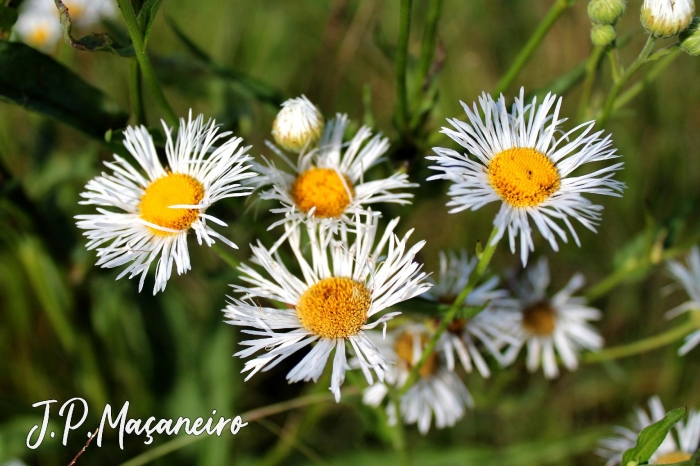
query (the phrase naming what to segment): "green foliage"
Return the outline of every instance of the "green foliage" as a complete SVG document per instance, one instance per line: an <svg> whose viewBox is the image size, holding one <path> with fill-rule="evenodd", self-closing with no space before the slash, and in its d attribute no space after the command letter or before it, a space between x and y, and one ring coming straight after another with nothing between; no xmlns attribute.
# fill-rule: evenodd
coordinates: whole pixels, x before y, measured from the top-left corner
<svg viewBox="0 0 700 466"><path fill-rule="evenodd" d="M108 129L123 127L126 123L128 115L120 110L115 102L96 88L83 81L80 77L50 57L41 53L22 43L0 42L0 99L14 103L28 109L43 113L72 126L96 138L101 138Z"/></svg>
<svg viewBox="0 0 700 466"><path fill-rule="evenodd" d="M687 414L687 408L677 408L670 411L659 421L650 425L642 430L638 436L636 445L623 453L621 465L634 466L641 464L646 464L662 443L674 425L684 418Z"/></svg>
<svg viewBox="0 0 700 466"><path fill-rule="evenodd" d="M12 27L15 23L18 17L17 10L4 5L0 5L0 38L2 38L6 33L10 31Z"/></svg>

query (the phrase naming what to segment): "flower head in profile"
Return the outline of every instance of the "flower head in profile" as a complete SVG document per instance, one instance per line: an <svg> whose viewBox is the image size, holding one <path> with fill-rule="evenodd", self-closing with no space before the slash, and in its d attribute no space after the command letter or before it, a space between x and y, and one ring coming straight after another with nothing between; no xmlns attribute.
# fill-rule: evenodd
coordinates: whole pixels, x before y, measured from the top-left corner
<svg viewBox="0 0 700 466"><path fill-rule="evenodd" d="M410 203L411 194L395 191L413 187L405 173L396 173L386 178L370 181L363 179L367 170L378 163L389 147L388 139L378 135L373 136L370 128L363 126L349 142L343 140L349 123L346 115L338 115L328 122L318 145L304 149L294 163L277 150L279 156L291 167L292 173L279 169L270 160L264 165L255 165L262 176L253 180L256 188L266 189L261 194L261 198L279 201L283 206L271 211L285 214L285 218L273 224L270 228L289 221L293 223L310 222L319 224L325 229L336 231L341 222L351 223L354 215L367 212L370 204L381 202L390 202L402 204Z"/></svg>
<svg viewBox="0 0 700 466"><path fill-rule="evenodd" d="M504 352L503 360L506 365L512 363L523 346L527 346L527 367L530 372L536 371L541 363L546 378L554 378L560 375L556 360L558 355L565 367L570 370L576 370L578 366L578 353L582 350L599 350L603 345L603 340L598 331L588 322L601 319L601 311L585 306L585 298L571 297L584 283L583 275L575 274L563 289L550 298L546 292L550 279L548 263L545 258L541 258L535 266L527 268L524 276L515 287L516 298L498 301L503 330L518 340L518 344L511 344Z"/></svg>
<svg viewBox="0 0 700 466"><path fill-rule="evenodd" d="M674 36L685 30L690 24L693 19L695 11L695 0L644 0L641 11L640 19L643 26L652 36L661 38Z"/></svg>
<svg viewBox="0 0 700 466"><path fill-rule="evenodd" d="M663 419L666 413L662 403L658 396L654 396L648 400L649 412L641 408L635 408L632 428L618 426L614 427L615 435L601 440L598 445L597 454L607 460L606 466L619 465L625 451L635 446L640 432L650 425ZM686 421L679 422L668 433L659 447L650 458L649 464L668 464L677 463L689 460L700 447L700 413L695 409L690 409Z"/></svg>
<svg viewBox="0 0 700 466"><path fill-rule="evenodd" d="M286 375L289 383L319 379L331 354L335 349L330 390L338 401L347 366L346 347L351 347L368 382L373 383L372 371L382 381L390 363L365 333L392 318L399 313L381 313L391 306L425 292L429 287L420 264L414 261L416 253L424 246L424 240L409 248L407 244L411 231L400 239L393 233L399 219L392 220L378 239L378 216L371 214L355 217L352 227L345 224L340 226L339 238L324 238L325 232L309 226L311 262L304 257L301 245L301 229L287 224L288 240L301 272L301 277L294 275L283 263L277 251L272 252L260 245L252 246L255 263L264 270L264 274L248 265L241 265L242 278L250 286L233 286L234 290L243 296L231 299L224 311L229 324L247 328L242 332L257 337L240 343L247 348L235 354L243 359L261 353L246 362L243 372L251 371L246 380L261 370L269 370L294 353L310 345L312 350ZM260 306L260 299L272 300L289 308L281 309Z"/></svg>
<svg viewBox="0 0 700 466"><path fill-rule="evenodd" d="M466 371L471 373L474 365L483 377L490 377L490 371L477 343L481 343L486 350L500 360L499 348L503 343L503 338L512 342L517 341L500 331L499 325L500 317L487 303L507 297L508 291L497 289L499 277L491 277L473 290L464 301L464 306L487 307L471 319L456 318L441 336L437 348L444 353L447 369L454 370L455 364L455 354ZM459 254L440 252L440 269L433 287L422 296L429 300L451 305L458 295L465 287L478 262L477 257L468 258L465 250Z"/></svg>
<svg viewBox="0 0 700 466"><path fill-rule="evenodd" d="M443 132L466 149L470 154L462 154L447 148L434 148L436 155L427 158L438 163L430 168L443 173L428 178L452 181L448 194L453 198L446 205L452 206L451 213L477 209L492 202L498 202L502 205L493 222L498 231L493 240L494 245L507 231L511 251L515 252L518 239L522 264L526 265L529 252L534 250L530 218L554 250L558 250L557 237L566 243L568 229L576 243L581 245L572 225L572 218L593 232L600 219L603 207L592 203L582 194L596 194L619 196L625 185L611 178L623 163L608 165L592 173L572 176L573 172L584 164L611 160L618 157L611 145L610 135L601 138L602 131L593 133L594 121L582 124L563 134L559 134L561 124L567 120L558 118L562 100L548 94L539 106L535 97L530 105L524 104L524 89L520 93L509 113L502 95L497 102L484 93L479 101L484 117L480 116L476 103L471 109L462 103L470 123L456 119L448 120L455 129L443 128Z"/></svg>
<svg viewBox="0 0 700 466"><path fill-rule="evenodd" d="M191 113L188 120L181 119L175 138L171 129L164 125L167 136L165 151L168 167L161 165L152 137L144 126L126 128L124 144L137 163L140 170L122 157L115 155L115 160L104 164L113 172L104 173L88 182L81 204L97 206L97 214L79 215L77 225L89 240L86 248L98 250L98 265L107 269L128 264L117 278L140 276L139 291L143 286L146 275L152 263L157 262L154 294L165 289L174 264L179 275L191 269L186 235L193 230L199 244L205 243L210 246L219 240L233 248L237 246L210 227L210 222L226 227L224 222L206 213L207 209L222 198L250 195L250 188L242 187L241 181L255 176L246 163L251 159L246 153L248 147L240 148L242 138L230 137L230 132L220 132L214 121L205 122L202 115L193 120Z"/></svg>
<svg viewBox="0 0 700 466"><path fill-rule="evenodd" d="M685 289L690 298L690 300L667 312L667 318L672 318L677 316L684 312L694 312L700 315L700 251L697 246L691 250L686 259L688 266L687 268L677 261L668 261L668 269L670 273ZM689 352L700 343L700 330L697 330L686 337L683 346L679 349L678 354L682 356Z"/></svg>
<svg viewBox="0 0 700 466"><path fill-rule="evenodd" d="M277 143L285 150L297 153L301 152L305 149L310 148L319 141L322 135L324 126L324 119L322 114L318 108L314 105L303 95L301 97L290 99L286 101L282 104L282 109L276 117L273 123L272 135Z"/></svg>
<svg viewBox="0 0 700 466"><path fill-rule="evenodd" d="M473 408L473 400L465 385L458 376L447 368L439 352L433 352L419 370L420 379L402 396L400 403L401 416L406 424L417 424L418 430L424 435L429 431L433 418L438 429L452 426L465 415L467 408ZM422 325L409 325L392 331L384 341L376 331L372 336L383 353L395 363L388 372L384 383L377 383L367 388L363 394L363 403L374 407L379 406L385 398L389 389L388 385L400 387L406 382L413 366L420 360L423 349L429 339L429 335ZM390 423L394 425L397 421L396 409L393 403L388 403L387 408Z"/></svg>

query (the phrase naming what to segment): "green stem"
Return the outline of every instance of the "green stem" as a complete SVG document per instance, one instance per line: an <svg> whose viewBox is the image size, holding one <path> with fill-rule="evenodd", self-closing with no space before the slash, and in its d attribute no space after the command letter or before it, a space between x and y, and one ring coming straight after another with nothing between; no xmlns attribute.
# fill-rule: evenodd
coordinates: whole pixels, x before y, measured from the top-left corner
<svg viewBox="0 0 700 466"><path fill-rule="evenodd" d="M134 58L130 58L130 93L132 113L135 117L136 123L138 125L146 125L146 120L145 109L143 105L143 92L140 71L138 61Z"/></svg>
<svg viewBox="0 0 700 466"><path fill-rule="evenodd" d="M396 107L396 120L400 131L404 136L408 129L408 121L407 88L406 84L408 45L410 33L411 21L412 0L401 0L400 9L400 19L396 58L396 96L397 100Z"/></svg>
<svg viewBox="0 0 700 466"><path fill-rule="evenodd" d="M586 74L582 90L582 94L579 105L578 114L578 120L581 121L587 118L589 111L590 99L596 78L596 74L604 49L603 47L594 47L585 66Z"/></svg>
<svg viewBox="0 0 700 466"><path fill-rule="evenodd" d="M656 38L650 35L648 38L646 43L637 58L613 85L605 103L603 114L598 123L598 127L604 127L613 111L615 102L619 93L626 82L647 60L656 42Z"/></svg>
<svg viewBox="0 0 700 466"><path fill-rule="evenodd" d="M305 396L255 409L246 412L240 415L244 422L254 422L267 417L287 411L314 404L333 400L333 395L328 393ZM141 466L160 458L175 451L209 437L205 435L197 436L189 435L185 435L158 446L121 464L121 466ZM343 391L344 396L359 394L359 390L354 387Z"/></svg>
<svg viewBox="0 0 700 466"><path fill-rule="evenodd" d="M610 48L606 51L610 62L612 78L613 78L613 82L617 82L620 78L621 74L619 59L619 57L616 52L616 48Z"/></svg>
<svg viewBox="0 0 700 466"><path fill-rule="evenodd" d="M433 352L440 337L457 315L458 311L463 310L463 304L480 280L492 258L498 243L493 241L498 233L498 229L494 227L483 251L480 257L475 270L471 274L468 282L456 298L449 310L442 320L439 326L426 345L422 352L420 360L412 367L409 376L404 384L399 391L399 395L404 395L408 390L418 379L420 369ZM479 310L479 308L472 308L474 313L465 316L466 318L473 317Z"/></svg>
<svg viewBox="0 0 700 466"><path fill-rule="evenodd" d="M681 49L676 49L671 52L667 53L647 74L642 80L634 84L617 98L614 104L613 111L615 111L623 107L639 94L643 89L657 78L665 68L671 64L681 53Z"/></svg>
<svg viewBox="0 0 700 466"><path fill-rule="evenodd" d="M234 270L237 270L240 264L238 260L229 253L227 249L218 244L213 244L212 248L221 259Z"/></svg>
<svg viewBox="0 0 700 466"><path fill-rule="evenodd" d="M421 96L424 91L431 68L435 52L437 36L437 26L442 10L444 0L431 0L426 17L426 23L423 38L415 85L415 98L416 102L420 101Z"/></svg>
<svg viewBox="0 0 700 466"><path fill-rule="evenodd" d="M402 466L410 466L411 462L406 443L405 429L400 408L400 401L401 397L397 391L392 387L389 394L390 400L389 402L394 404L396 416L396 421L393 427L394 435L394 446L400 456Z"/></svg>
<svg viewBox="0 0 700 466"><path fill-rule="evenodd" d="M691 332L700 328L700 323L696 319L692 319L684 324L657 335L625 345L605 349L601 351L585 354L582 358L582 362L587 363L592 363L623 358L647 352L670 344L683 338Z"/></svg>
<svg viewBox="0 0 700 466"><path fill-rule="evenodd" d="M550 29L565 10L575 3L575 0L556 0L547 14L542 20L530 38L521 50L512 65L498 83L493 91L493 95L497 96L509 88Z"/></svg>
<svg viewBox="0 0 700 466"><path fill-rule="evenodd" d="M126 23L127 29L133 44L136 58L138 62L141 74L146 84L150 90L167 123L172 126L178 126L178 120L174 112L167 101L158 82L149 58L145 49L143 37L139 27L133 7L130 0L116 0Z"/></svg>

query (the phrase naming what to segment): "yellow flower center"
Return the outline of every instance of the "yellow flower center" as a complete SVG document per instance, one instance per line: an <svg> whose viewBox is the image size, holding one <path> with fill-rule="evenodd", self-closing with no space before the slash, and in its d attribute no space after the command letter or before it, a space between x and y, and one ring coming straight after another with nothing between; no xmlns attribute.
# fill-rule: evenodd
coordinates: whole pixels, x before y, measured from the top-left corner
<svg viewBox="0 0 700 466"><path fill-rule="evenodd" d="M529 306L522 311L523 313L522 324L525 330L531 334L539 336L550 336L554 331L556 326L554 309L547 302L540 302Z"/></svg>
<svg viewBox="0 0 700 466"><path fill-rule="evenodd" d="M301 297L296 307L297 315L303 327L315 334L328 339L345 338L357 334L367 320L367 315L371 302L371 294L364 284L345 277L330 277L317 282L306 290Z"/></svg>
<svg viewBox="0 0 700 466"><path fill-rule="evenodd" d="M691 459L692 455L688 453L681 451L676 451L674 452L668 453L659 457L656 461L657 464L671 464L686 461Z"/></svg>
<svg viewBox="0 0 700 466"><path fill-rule="evenodd" d="M400 361L399 362L404 365L406 369L410 370L416 361L414 361L414 341L415 335L404 331L396 340L394 349ZM423 378L427 378L433 376L437 371L439 367L438 354L433 351L419 370L419 375ZM427 335L420 335L421 353L428 341Z"/></svg>
<svg viewBox="0 0 700 466"><path fill-rule="evenodd" d="M49 36L49 29L44 25L40 25L35 28L28 36L27 41L30 45L36 46L42 46L48 42Z"/></svg>
<svg viewBox="0 0 700 466"><path fill-rule="evenodd" d="M354 189L347 177L339 175L334 169L314 167L300 174L294 182L291 188L291 196L295 203L301 211L307 213L315 206L314 216L322 218L335 217L340 216L349 204L354 193Z"/></svg>
<svg viewBox="0 0 700 466"><path fill-rule="evenodd" d="M64 5L68 8L70 16L72 20L78 20L83 14L84 10L83 6L79 3L75 3L70 1L64 1Z"/></svg>
<svg viewBox="0 0 700 466"><path fill-rule="evenodd" d="M560 186L560 177L557 169L553 162L545 155L531 148L512 148L499 153L492 159L488 166L488 172L490 184L501 198L510 205L516 207L530 207L538 205L550 197Z"/></svg>
<svg viewBox="0 0 700 466"><path fill-rule="evenodd" d="M177 173L170 173L157 179L148 186L141 198L139 209L141 218L151 223L167 228L177 230L187 230L198 217L201 209L169 208L174 205L197 205L204 198L204 188L200 182L189 175ZM148 228L153 233L159 235L170 235L171 233L152 228Z"/></svg>

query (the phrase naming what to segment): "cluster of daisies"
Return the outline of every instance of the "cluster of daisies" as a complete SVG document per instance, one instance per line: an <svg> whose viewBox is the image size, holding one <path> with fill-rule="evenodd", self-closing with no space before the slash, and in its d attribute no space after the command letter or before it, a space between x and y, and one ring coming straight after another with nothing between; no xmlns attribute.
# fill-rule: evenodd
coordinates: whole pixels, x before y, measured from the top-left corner
<svg viewBox="0 0 700 466"><path fill-rule="evenodd" d="M25 0L21 4L17 21L14 29L22 41L33 47L46 52L53 50L62 37L62 28L57 7L54 0ZM71 19L72 25L81 29L86 29L94 26L105 20L113 18L117 10L115 0L61 0L67 9Z"/></svg>
<svg viewBox="0 0 700 466"><path fill-rule="evenodd" d="M595 232L603 207L593 204L584 194L619 196L624 186L612 177L622 164L608 162L617 158L609 137L593 130L593 121L565 131L559 113L562 100L550 95L526 104L522 90L509 111L502 96L497 102L485 93L473 107L464 106L469 122L453 119L443 132L467 150L468 154L436 147L434 178L451 181L449 206L456 212L500 202L491 247L507 234L511 250L519 249L524 270L507 289L499 287L499 277L483 278L461 303L455 303L477 268L478 258L462 253L441 253L439 271L431 277L416 258L425 241L409 242L412 230L402 236L396 234L399 218L384 220L374 203L410 204L412 183L400 171L385 178L366 180L367 171L380 162L389 149L388 139L364 126L350 136L348 117L340 115L326 122L318 108L303 96L285 102L274 123L269 148L276 157L253 159L240 140L202 117L182 119L176 132L166 126L165 167L151 136L144 126L126 129L124 145L138 165L118 156L105 164L110 171L88 182L82 203L96 206L97 213L77 216L101 267L124 267L119 276L139 277L140 290L155 262L154 293L164 290L174 267L180 275L190 269L187 235L192 231L198 243L236 245L222 234L227 225L206 211L223 198L239 196L275 201L271 212L280 217L268 228L279 234L274 244L251 244L252 258L239 267L240 277L224 310L226 322L239 328L246 335L236 356L246 359L247 378L272 368L302 350L306 355L287 373L288 382L317 381L330 363L330 390L338 401L347 370L360 370L368 383L363 399L370 406L384 405L392 423L400 416L425 434L433 422L439 428L454 425L474 403L458 372L475 370L484 377L491 375L489 364L504 367L514 362L523 347L527 347L526 366L534 373L540 366L548 379L559 375L559 361L571 371L577 368L580 352L599 350L604 342L592 323L602 314L574 295L584 282L578 273L557 294L547 294L551 274L545 258L527 266L529 252L534 250L532 222L554 250L571 235L578 244L574 221ZM434 317L421 320L395 319L415 299L472 309L469 319L459 312L443 334L435 334L440 321ZM673 262L670 267L694 299L673 313L694 309L700 300L700 255L693 253L690 271ZM579 166L601 161L596 170L572 177ZM397 405L386 395L393 391L404 393ZM700 338L695 334L683 348L687 352ZM404 386L412 373L419 375L416 384Z"/></svg>

